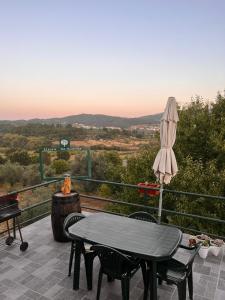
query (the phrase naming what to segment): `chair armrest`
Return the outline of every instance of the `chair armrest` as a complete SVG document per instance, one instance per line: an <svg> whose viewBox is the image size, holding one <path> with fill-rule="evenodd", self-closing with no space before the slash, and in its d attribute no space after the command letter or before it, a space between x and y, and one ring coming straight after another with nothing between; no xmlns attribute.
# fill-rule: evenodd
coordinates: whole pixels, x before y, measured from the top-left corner
<svg viewBox="0 0 225 300"><path fill-rule="evenodd" d="M185 245L181 244L177 247L188 250L192 250L196 248L196 246L194 245L190 247L191 246L187 246Z"/></svg>

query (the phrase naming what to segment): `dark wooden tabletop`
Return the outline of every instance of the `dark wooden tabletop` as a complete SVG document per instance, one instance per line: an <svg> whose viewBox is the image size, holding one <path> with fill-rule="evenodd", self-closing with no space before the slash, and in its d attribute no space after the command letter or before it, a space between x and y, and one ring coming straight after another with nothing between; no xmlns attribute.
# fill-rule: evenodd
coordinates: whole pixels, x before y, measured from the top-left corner
<svg viewBox="0 0 225 300"><path fill-rule="evenodd" d="M182 234L180 230L176 228L134 219L105 213L95 213L81 220L69 228L69 232L76 238L79 238L92 244L103 244L127 253L135 254L139 257L151 260L157 261L169 259L175 252L182 238Z"/></svg>

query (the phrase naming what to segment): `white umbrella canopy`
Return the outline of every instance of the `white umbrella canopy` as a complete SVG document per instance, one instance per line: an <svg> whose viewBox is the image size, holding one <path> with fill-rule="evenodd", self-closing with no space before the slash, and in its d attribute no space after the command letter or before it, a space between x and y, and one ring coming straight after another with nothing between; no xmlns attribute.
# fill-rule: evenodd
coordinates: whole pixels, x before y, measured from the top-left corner
<svg viewBox="0 0 225 300"><path fill-rule="evenodd" d="M177 110L177 105L176 101L174 97L169 97L167 103L165 110L161 119L160 128L160 135L161 147L155 159L153 166L153 170L161 185L160 196L159 210L158 215L160 220L161 216L162 196L163 188L163 184L168 184L171 180L176 174L178 170L176 159L174 152L172 148L175 142L176 138L176 133L177 123L179 120Z"/></svg>

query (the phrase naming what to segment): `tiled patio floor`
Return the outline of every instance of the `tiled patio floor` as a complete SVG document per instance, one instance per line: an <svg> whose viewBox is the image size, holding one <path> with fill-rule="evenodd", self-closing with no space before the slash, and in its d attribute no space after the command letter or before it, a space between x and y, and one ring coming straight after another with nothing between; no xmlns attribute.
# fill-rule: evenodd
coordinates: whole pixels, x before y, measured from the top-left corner
<svg viewBox="0 0 225 300"><path fill-rule="evenodd" d="M50 217L46 218L24 228L23 231L24 238L29 242L29 249L24 253L20 252L19 247L15 245L1 247L0 254L0 300L10 300L14 299L21 300L45 300L49 299L62 300L91 300L96 298L96 289L99 265L97 257L94 263L93 286L93 291L87 291L83 262L82 260L80 288L80 291L73 291L72 286L72 278L67 277L68 267L68 262L70 247L70 243L58 243L53 240L50 221ZM198 257L196 258L194 266L194 300L225 300L225 258L223 254L224 249L218 257L210 256L205 261ZM112 300L121 299L121 290L120 281L115 281L109 284L104 277L101 295L101 300ZM132 280L130 290L130 300L136 300L142 299L143 293L143 286L141 272L139 271ZM177 292L176 287L164 284L158 288L159 300L177 300Z"/></svg>

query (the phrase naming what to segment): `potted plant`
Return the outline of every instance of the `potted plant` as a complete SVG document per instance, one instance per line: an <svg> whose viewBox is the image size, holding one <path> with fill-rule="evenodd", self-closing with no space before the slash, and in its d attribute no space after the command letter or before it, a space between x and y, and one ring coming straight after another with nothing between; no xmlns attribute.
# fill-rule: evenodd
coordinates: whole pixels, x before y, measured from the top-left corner
<svg viewBox="0 0 225 300"><path fill-rule="evenodd" d="M223 240L217 239L211 241L211 245L210 250L213 255L218 256L222 247L224 243Z"/></svg>
<svg viewBox="0 0 225 300"><path fill-rule="evenodd" d="M201 247L199 251L199 256L204 259L207 257L208 253L212 253L214 256L218 256L220 252L222 245L223 247L224 242L223 240L217 239L214 240L208 236L203 234L195 236L190 236L189 241L189 246L192 246L198 243L202 244L201 245Z"/></svg>
<svg viewBox="0 0 225 300"><path fill-rule="evenodd" d="M204 259L207 257L210 245L210 240L208 239L204 239L206 240L202 240L201 243L201 247L199 251L199 256Z"/></svg>

